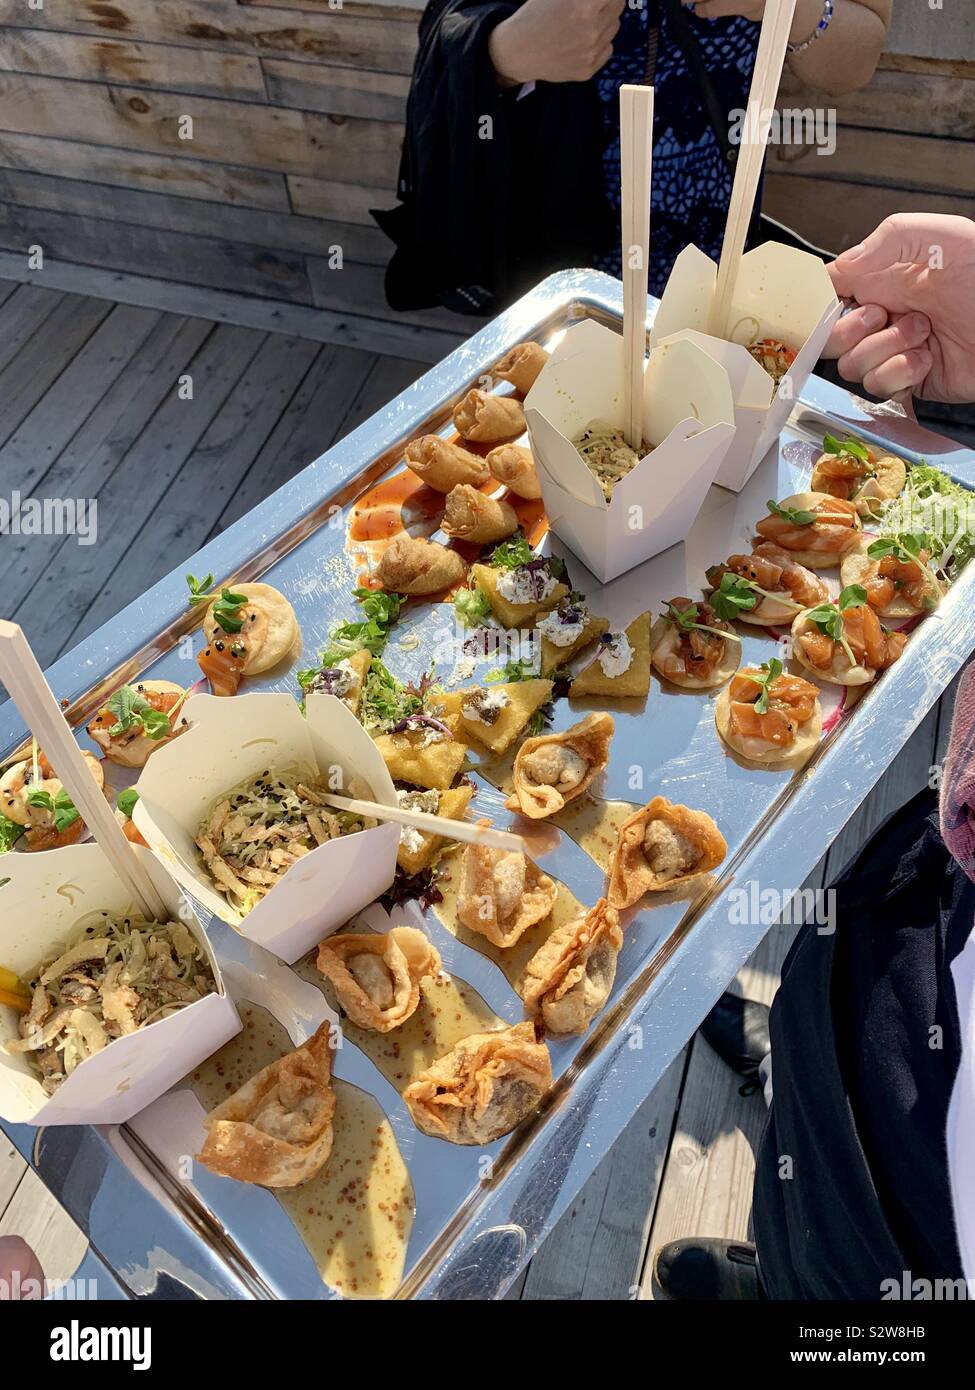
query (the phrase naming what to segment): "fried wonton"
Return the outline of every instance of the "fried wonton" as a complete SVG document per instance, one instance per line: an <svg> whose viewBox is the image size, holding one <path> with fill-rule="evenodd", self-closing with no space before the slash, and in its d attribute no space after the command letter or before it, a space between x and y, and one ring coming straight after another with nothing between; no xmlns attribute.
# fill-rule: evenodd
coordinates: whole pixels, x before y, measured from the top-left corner
<svg viewBox="0 0 975 1390"><path fill-rule="evenodd" d="M405 458L412 471L428 486L446 494L458 484L467 483L478 486L486 482L489 476L489 471L486 461L478 455L437 435L430 434L411 441L406 447Z"/></svg>
<svg viewBox="0 0 975 1390"><path fill-rule="evenodd" d="M548 1030L555 1034L578 1034L583 1032L608 999L615 978L618 954L624 941L617 911L602 898L584 917L564 923L546 941L526 965L523 1002L530 1013L541 1018Z"/></svg>
<svg viewBox="0 0 975 1390"><path fill-rule="evenodd" d="M518 496L530 500L538 500L542 495L532 450L516 444L508 443L497 446L487 456L487 463L492 476Z"/></svg>
<svg viewBox="0 0 975 1390"><path fill-rule="evenodd" d="M353 1023L364 1029L385 1033L402 1025L416 1010L420 997L419 983L423 977L436 975L441 969L441 957L421 930L400 925L383 934L372 933L332 935L319 945L316 968L332 983L341 1007Z"/></svg>
<svg viewBox="0 0 975 1390"><path fill-rule="evenodd" d="M572 682L569 691L570 698L587 695L602 695L618 698L643 698L649 693L651 666L650 643L650 615L649 610L633 621L623 633L603 633L594 660Z"/></svg>
<svg viewBox="0 0 975 1390"><path fill-rule="evenodd" d="M445 534L455 539L481 545L497 542L511 535L518 529L519 522L517 514L508 502L490 496L467 484L459 484L447 496L442 528Z"/></svg>
<svg viewBox="0 0 975 1390"><path fill-rule="evenodd" d="M471 1035L463 1039L408 1086L402 1094L416 1126L427 1135L463 1145L485 1145L510 1132L530 1114L552 1084L551 1062L546 1046L535 1039L534 1025L527 1021L499 1031Z"/></svg>
<svg viewBox="0 0 975 1390"><path fill-rule="evenodd" d="M443 836L404 826L397 855L398 866L411 877L432 866L450 837L448 832ZM458 787L440 791L435 789L399 793L401 805L453 819L462 819L475 789L468 783Z"/></svg>
<svg viewBox="0 0 975 1390"><path fill-rule="evenodd" d="M435 542L410 536L405 533L396 537L382 554L375 575L386 591L417 596L437 593L461 583L466 575L466 564L458 552Z"/></svg>
<svg viewBox="0 0 975 1390"><path fill-rule="evenodd" d="M475 741L496 753L504 752L524 729L537 710L551 698L554 683L546 679L531 679L523 681L477 686L446 693L431 700L431 708L459 717L459 731L469 742Z"/></svg>
<svg viewBox="0 0 975 1390"><path fill-rule="evenodd" d="M610 744L615 728L614 719L605 712L593 712L562 733L541 735L526 740L518 751L513 768L513 791L505 803L506 808L536 819L547 817L561 810L566 804L582 795L608 763Z"/></svg>
<svg viewBox="0 0 975 1390"><path fill-rule="evenodd" d="M308 1042L258 1072L204 1118L207 1136L198 1158L209 1170L226 1177L271 1188L292 1188L310 1180L322 1169L331 1151L333 1139L332 1119L336 1101L331 1086L331 1050L328 1024L323 1024Z"/></svg>
<svg viewBox="0 0 975 1390"><path fill-rule="evenodd" d="M647 891L664 891L715 868L727 854L727 842L709 814L671 803L667 798L657 796L627 819L621 827L610 871L608 898L613 906L621 909L634 905Z"/></svg>
<svg viewBox="0 0 975 1390"><path fill-rule="evenodd" d="M485 846L471 844L465 847L461 870L461 883L456 913L462 924L502 949L513 946L527 929L546 918L556 904L558 885L521 852L509 852Z"/></svg>
<svg viewBox="0 0 975 1390"><path fill-rule="evenodd" d="M525 432L526 425L523 407L510 396L494 395L475 388L469 391L453 411L453 422L463 438L480 443L500 443L516 438Z"/></svg>
<svg viewBox="0 0 975 1390"><path fill-rule="evenodd" d="M528 341L515 345L495 366L495 375L514 386L517 391L526 395L549 360L549 353L540 345L534 342Z"/></svg>
<svg viewBox="0 0 975 1390"><path fill-rule="evenodd" d="M544 598L532 599L526 602L513 601L500 592L498 585L510 571L490 565L476 564L471 569L471 577L486 596L495 617L507 628L521 628L530 626L538 616L556 607L570 591L564 583L557 581Z"/></svg>
<svg viewBox="0 0 975 1390"><path fill-rule="evenodd" d="M455 738L458 719L447 717L442 722L446 729L438 729L434 723L417 719L412 726L394 733L378 735L374 740L394 780L405 781L420 787L444 790L449 788L460 770L466 755L466 745Z"/></svg>

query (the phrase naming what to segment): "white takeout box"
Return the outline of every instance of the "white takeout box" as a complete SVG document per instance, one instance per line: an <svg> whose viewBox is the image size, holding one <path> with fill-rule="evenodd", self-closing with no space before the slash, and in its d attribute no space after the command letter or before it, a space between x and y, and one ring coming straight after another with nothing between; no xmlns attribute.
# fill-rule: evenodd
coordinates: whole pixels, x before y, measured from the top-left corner
<svg viewBox="0 0 975 1390"><path fill-rule="evenodd" d="M727 370L735 403L735 437L718 470L716 483L735 491L741 490L785 425L794 404L813 369L842 310L822 261L817 256L772 241L747 252L742 259L729 317L731 343L707 335L717 272L716 263L692 244L677 256L652 326L651 347L687 340L705 350ZM796 360L775 391L774 381L742 345L760 338L776 338L797 352Z"/></svg>
<svg viewBox="0 0 975 1390"><path fill-rule="evenodd" d="M588 320L569 329L525 399L525 414L550 529L605 583L685 538L734 436L734 404L726 372L708 353L688 342L664 345L651 355L645 367L643 435L655 448L615 487L610 503L571 441L596 418L623 427L623 338L612 330Z"/></svg>
<svg viewBox="0 0 975 1390"><path fill-rule="evenodd" d="M394 879L400 827L388 822L315 848L300 860L246 916L241 917L214 886L195 841L200 826L216 803L228 792L266 770L302 769L341 796L360 796L395 808L399 801L380 751L351 711L336 697L319 693L308 695L304 717L294 697L283 693L254 693L232 697L194 696L184 705L189 730L154 753L135 784L139 797L132 816L137 828L176 880L208 910L289 964L299 959L329 933L383 893Z"/></svg>
<svg viewBox="0 0 975 1390"><path fill-rule="evenodd" d="M48 1098L26 1054L8 1054L0 1049L0 1117L9 1122L35 1125L122 1124L159 1097L242 1028L233 1001L225 991L218 966L198 918L165 871L146 850L133 846L174 918L183 922L204 948L217 984L217 992L129 1035L119 1037L77 1067ZM2 876L8 879L0 888L0 963L26 980L80 938L75 925L90 912L134 913L133 898L97 844L89 843L45 852L4 855ZM17 1012L0 1004L0 1038L4 1043L19 1037Z"/></svg>

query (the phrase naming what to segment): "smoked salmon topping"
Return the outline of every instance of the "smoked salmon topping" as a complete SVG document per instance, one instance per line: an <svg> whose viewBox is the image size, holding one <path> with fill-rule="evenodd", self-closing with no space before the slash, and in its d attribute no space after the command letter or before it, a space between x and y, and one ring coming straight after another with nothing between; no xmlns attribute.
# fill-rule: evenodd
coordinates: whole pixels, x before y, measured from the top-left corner
<svg viewBox="0 0 975 1390"><path fill-rule="evenodd" d="M669 602L666 615L679 639L676 648L660 657L659 668L665 676L708 679L725 657L726 640L716 633L701 630L705 627L732 632L731 626L720 619L708 603L702 601L697 603L685 597L676 597ZM683 626L674 615L685 614L687 619L700 626Z"/></svg>
<svg viewBox="0 0 975 1390"><path fill-rule="evenodd" d="M247 657L247 650L242 642L216 638L197 657L198 665L210 684L214 696L232 696L238 691Z"/></svg>
<svg viewBox="0 0 975 1390"><path fill-rule="evenodd" d="M857 511L853 503L845 499L831 497L819 500L810 510L815 519L806 523L800 523L790 517L775 513L761 520L755 527L761 539L772 543L785 550L799 550L819 554L835 555L844 553L856 544Z"/></svg>
<svg viewBox="0 0 975 1390"><path fill-rule="evenodd" d="M795 741L799 727L813 716L819 691L816 686L800 677L782 673L769 680L766 673L756 668L746 668L733 678L730 688L730 730L742 737L756 738L778 747L789 747ZM767 709L762 713L756 706L767 691Z"/></svg>

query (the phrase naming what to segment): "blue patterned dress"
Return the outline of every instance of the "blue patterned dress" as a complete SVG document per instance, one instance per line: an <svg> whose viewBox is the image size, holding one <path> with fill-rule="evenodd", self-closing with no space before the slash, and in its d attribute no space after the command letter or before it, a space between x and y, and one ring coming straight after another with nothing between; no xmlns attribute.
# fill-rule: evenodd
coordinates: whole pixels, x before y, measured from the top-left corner
<svg viewBox="0 0 975 1390"><path fill-rule="evenodd" d="M732 177L699 98L698 87L673 36L669 34L666 17L659 15L658 0L644 0L643 6L624 10L612 57L596 77L606 133L604 170L607 198L619 221L620 195L619 87L624 83L643 82L646 76L648 26L651 16L661 21L655 80L654 143L652 170L652 196L650 292L660 296L678 252L691 241L716 260L720 253L725 218L730 197ZM760 29L759 24L740 18L706 21L689 12L687 16L724 111L746 107ZM618 238L614 248L596 260L598 268L620 276L621 254Z"/></svg>

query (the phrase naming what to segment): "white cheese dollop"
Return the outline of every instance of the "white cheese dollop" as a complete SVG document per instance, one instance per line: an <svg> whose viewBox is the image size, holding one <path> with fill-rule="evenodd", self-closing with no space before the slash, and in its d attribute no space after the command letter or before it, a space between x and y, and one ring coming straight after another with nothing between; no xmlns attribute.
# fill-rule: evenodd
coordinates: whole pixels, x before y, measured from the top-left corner
<svg viewBox="0 0 975 1390"><path fill-rule="evenodd" d="M589 622L589 612L585 606L576 605L575 610L579 616L572 622L563 622L559 616L559 610L555 610L548 614L536 624L537 630L548 640L558 647L567 647L576 641L582 634Z"/></svg>
<svg viewBox="0 0 975 1390"><path fill-rule="evenodd" d="M554 590L558 582L547 569L529 570L523 566L506 571L497 582L497 592L510 603L525 604L544 601Z"/></svg>
<svg viewBox="0 0 975 1390"><path fill-rule="evenodd" d="M612 638L601 645L598 656L598 661L604 674L609 678L615 678L625 673L632 663L634 654L631 646L625 633L612 634Z"/></svg>

